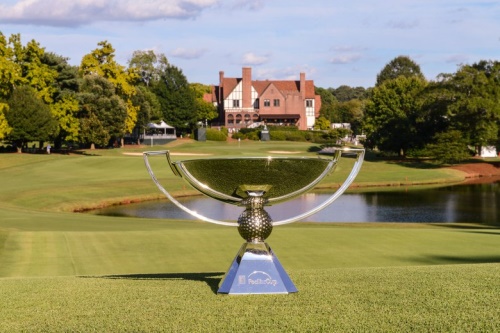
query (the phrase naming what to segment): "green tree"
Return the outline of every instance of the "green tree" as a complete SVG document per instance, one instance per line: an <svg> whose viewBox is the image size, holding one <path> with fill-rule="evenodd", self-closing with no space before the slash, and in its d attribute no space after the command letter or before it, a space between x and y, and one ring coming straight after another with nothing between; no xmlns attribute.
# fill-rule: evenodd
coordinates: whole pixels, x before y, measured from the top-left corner
<svg viewBox="0 0 500 333"><path fill-rule="evenodd" d="M448 121L448 125L450 129L454 129L459 131L469 140L469 144L476 147L476 152L480 151L481 146L494 144L498 143L500 115L500 62L488 61L482 61L472 65L464 65L454 74L444 74L440 76L441 81L439 83L444 96L441 101L442 112Z"/></svg>
<svg viewBox="0 0 500 333"><path fill-rule="evenodd" d="M328 130L331 128L331 124L329 120L322 116L321 116L315 120L314 129L317 130Z"/></svg>
<svg viewBox="0 0 500 333"><path fill-rule="evenodd" d="M460 131L454 130L450 130L450 131L438 133L434 138L435 142L428 145L426 151L438 161L445 164L456 164L470 157L470 153L467 144L468 144L467 140Z"/></svg>
<svg viewBox="0 0 500 333"><path fill-rule="evenodd" d="M41 62L57 73L57 75L53 84L55 90L53 96L54 101L59 100L61 94L65 94L69 92L78 92L79 88L79 77L78 73L79 69L78 66L73 66L68 63L68 58L56 54L52 52L45 52L41 58Z"/></svg>
<svg viewBox="0 0 500 333"><path fill-rule="evenodd" d="M78 117L78 113L80 109L76 94L67 94L59 97L57 102L50 105L50 110L53 117L57 120L59 127L58 135L55 141L56 149L60 147L62 141L78 141L79 138L80 124Z"/></svg>
<svg viewBox="0 0 500 333"><path fill-rule="evenodd" d="M148 123L153 122L157 122L163 119L162 107L158 98L152 89L152 86L157 86L161 76L168 64L167 58L163 53L157 54L153 50L142 51L138 50L133 52L132 58L128 61L128 71L136 76L136 94L132 99L133 105L137 106L137 130L141 133Z"/></svg>
<svg viewBox="0 0 500 333"><path fill-rule="evenodd" d="M12 129L9 125L5 116L5 113L8 109L8 105L0 102L0 140L3 140L12 130Z"/></svg>
<svg viewBox="0 0 500 333"><path fill-rule="evenodd" d="M419 132L420 124L423 120L422 115L421 101L418 97L427 85L427 82L417 77L411 77L399 76L398 78L386 81L381 85L374 88L372 92L371 99L367 102L363 124L363 128L367 136L366 145L371 148L378 147L381 151L394 152L403 157L408 149L422 147L424 138L421 137Z"/></svg>
<svg viewBox="0 0 500 333"><path fill-rule="evenodd" d="M336 97L330 92L332 91L319 87L315 87L315 93L321 96L321 106L319 114L331 122L340 122L335 112L335 106L337 102Z"/></svg>
<svg viewBox="0 0 500 333"><path fill-rule="evenodd" d="M106 146L110 140L110 136L99 119L95 113L91 113L86 117L81 119L81 139L86 143L90 143L90 149L95 149L95 145Z"/></svg>
<svg viewBox="0 0 500 333"><path fill-rule="evenodd" d="M328 89L339 102L346 102L350 101L354 99L359 100L363 100L367 98L369 94L369 90L368 90L363 87L351 87L346 85L342 85L335 89L331 88Z"/></svg>
<svg viewBox="0 0 500 333"><path fill-rule="evenodd" d="M58 73L54 83L53 83L55 90L53 96L53 101L50 105L51 112L54 117L59 123L59 131L58 135L54 140L55 147L59 149L63 141L77 141L79 137L80 122L78 118L79 105L76 96L79 89L78 67L69 65L68 59L62 56L50 52L44 53L41 59L42 62Z"/></svg>
<svg viewBox="0 0 500 333"><path fill-rule="evenodd" d="M31 141L44 141L55 135L57 131L57 123L51 114L48 105L43 102L37 95L33 88L25 85L15 88L7 102L9 109L4 113L8 123L12 130L7 138L15 143L19 152Z"/></svg>
<svg viewBox="0 0 500 333"><path fill-rule="evenodd" d="M156 95L161 104L164 120L181 131L189 131L194 128L197 120L195 98L195 94L181 70L175 66L169 64L160 75L160 80L153 85L152 90Z"/></svg>
<svg viewBox="0 0 500 333"><path fill-rule="evenodd" d="M99 47L83 57L80 67L80 72L82 76L93 75L97 75L107 79L115 88L116 93L125 101L127 115L125 125L124 133L131 133L136 125L138 107L134 105L131 98L136 92L135 88L132 83L136 81L139 75L134 71L126 71L124 67L120 65L116 62L114 54L115 50L109 42L105 41L98 42Z"/></svg>
<svg viewBox="0 0 500 333"><path fill-rule="evenodd" d="M422 73L419 65L413 61L410 57L406 56L398 56L389 62L381 71L377 76L376 82L376 86L380 86L382 84L386 81L395 79L399 77L399 76L403 76L408 78L413 77L423 80L425 79Z"/></svg>
<svg viewBox="0 0 500 333"><path fill-rule="evenodd" d="M198 83L191 83L189 85L194 92L195 100L196 120L204 122L206 121L210 121L218 117L217 108L212 103L208 102L204 99L205 95L213 93L211 86Z"/></svg>
<svg viewBox="0 0 500 333"><path fill-rule="evenodd" d="M157 54L151 50L146 51L134 51L132 57L129 61L129 70L135 73L142 83L143 82L148 87L152 81L157 82L160 78L161 73L163 72L168 63L167 57L163 53Z"/></svg>
<svg viewBox="0 0 500 333"><path fill-rule="evenodd" d="M339 115L340 123L350 123L352 132L356 134L360 134L364 115L365 102L361 100L356 99L352 99L345 102L340 102L335 105L335 113Z"/></svg>
<svg viewBox="0 0 500 333"><path fill-rule="evenodd" d="M137 93L132 97L132 101L134 105L138 106L137 122L136 125L138 132L141 133L146 127L148 123L155 122L159 122L163 116L161 110L161 106L159 101L156 95L147 87L143 85L138 85L140 86L136 86Z"/></svg>
<svg viewBox="0 0 500 333"><path fill-rule="evenodd" d="M7 41L6 37L0 32L0 98L5 98L9 97L13 90L15 86L21 85L23 81L22 74L22 69L20 65L15 62L14 52L12 48Z"/></svg>
<svg viewBox="0 0 500 333"><path fill-rule="evenodd" d="M213 105L213 104L202 99L196 98L194 102L196 113L196 120L199 121L205 122L206 121L210 121L218 117L217 107Z"/></svg>
<svg viewBox="0 0 500 333"><path fill-rule="evenodd" d="M31 40L24 47L21 42L21 36L18 34L14 34L9 37L9 42L11 49L12 60L21 67L21 75L23 79L22 83L27 84L34 88L37 94L44 102L49 103L53 102L53 97L55 90L54 83L57 77L58 73L42 62L45 51L35 40Z"/></svg>
<svg viewBox="0 0 500 333"><path fill-rule="evenodd" d="M105 137L114 141L123 137L126 130L127 108L125 103L115 92L115 88L112 83L103 77L96 75L88 75L83 78L83 82L78 96L80 108L81 130L81 138L84 143L90 144L92 148L97 144L103 146L109 142L104 142ZM103 135L102 130L107 135Z"/></svg>

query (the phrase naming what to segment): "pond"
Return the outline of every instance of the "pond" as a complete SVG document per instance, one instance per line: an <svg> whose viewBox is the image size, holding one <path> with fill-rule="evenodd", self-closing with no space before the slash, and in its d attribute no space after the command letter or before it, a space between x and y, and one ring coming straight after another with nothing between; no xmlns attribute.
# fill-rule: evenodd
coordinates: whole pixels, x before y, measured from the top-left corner
<svg viewBox="0 0 500 333"><path fill-rule="evenodd" d="M426 223L460 222L477 223L492 225L500 225L500 180L496 178L490 182L479 184L460 184L456 185L430 188L422 188L412 187L393 189L366 189L361 192L347 192L328 207L304 220L306 222L403 222ZM102 215L154 218L187 219L195 219L167 200L160 200L126 205L114 206L94 211L92 213ZM226 204L201 196L195 196L178 200L187 207L213 219L224 220L236 220L244 208ZM267 207L266 210L275 221L292 217L311 209L328 198L330 193L317 191L308 193L291 201Z"/></svg>

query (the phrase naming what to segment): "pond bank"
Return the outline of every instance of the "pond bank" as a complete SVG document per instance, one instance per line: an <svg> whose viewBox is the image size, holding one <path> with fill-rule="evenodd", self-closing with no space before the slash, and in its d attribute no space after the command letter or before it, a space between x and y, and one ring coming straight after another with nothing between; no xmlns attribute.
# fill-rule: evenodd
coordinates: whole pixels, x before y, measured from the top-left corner
<svg viewBox="0 0 500 333"><path fill-rule="evenodd" d="M386 182L374 183L353 183L350 188L392 187L409 186L449 184L453 184L465 182L469 184L480 183L489 183L494 182L500 179L500 164L482 163L469 163L448 167L448 168L460 171L464 174L462 181L445 180L439 179L415 183L415 182L402 183L398 182L390 183ZM142 197L130 197L113 200L112 198L95 204L91 206L79 207L74 208L72 212L85 212L112 206L124 205L161 199L165 199L160 193L156 195L150 195ZM181 191L175 191L171 193L175 198L198 196L202 194L194 190L189 190L185 189ZM341 184L326 184L319 189L336 188Z"/></svg>
<svg viewBox="0 0 500 333"><path fill-rule="evenodd" d="M491 177L500 176L500 163L469 163L467 164L462 164L449 167L453 169L461 171L465 173L465 178L474 178Z"/></svg>

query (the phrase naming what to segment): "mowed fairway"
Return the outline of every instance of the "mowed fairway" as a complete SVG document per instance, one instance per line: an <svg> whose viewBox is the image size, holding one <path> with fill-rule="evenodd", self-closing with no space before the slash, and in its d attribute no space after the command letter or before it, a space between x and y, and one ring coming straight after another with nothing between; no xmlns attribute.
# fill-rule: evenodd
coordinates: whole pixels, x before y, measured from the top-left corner
<svg viewBox="0 0 500 333"><path fill-rule="evenodd" d="M295 295L220 296L216 294L217 285L243 241L234 228L211 225L202 222L108 217L69 212L77 208L160 197L149 179L140 157L122 154L122 149L100 152L102 156L22 155L0 155L0 332L33 331L57 332L90 331L113 332L236 332L495 332L500 330L500 232L498 228L474 225L370 224L331 224L299 223L275 228L268 241L300 291ZM449 170L416 170L394 165L378 165L371 161L365 165L371 174L360 174L360 183L374 183L388 172L403 178L444 181L458 179L461 175ZM187 143L171 148L183 152L238 155L242 148L234 145ZM309 145L286 143L264 146L260 142L245 146L244 154L264 154L269 150L282 151L307 150ZM192 193L182 183L165 173L162 177L176 188L177 193Z"/></svg>

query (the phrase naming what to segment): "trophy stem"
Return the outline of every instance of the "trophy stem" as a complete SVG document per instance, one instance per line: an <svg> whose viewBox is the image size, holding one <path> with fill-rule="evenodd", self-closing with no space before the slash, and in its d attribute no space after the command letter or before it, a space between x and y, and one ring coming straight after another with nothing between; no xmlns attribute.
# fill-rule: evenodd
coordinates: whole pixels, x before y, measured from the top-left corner
<svg viewBox="0 0 500 333"><path fill-rule="evenodd" d="M258 195L252 195L241 201L240 205L244 205L245 209L239 217L238 220L238 230L241 236L248 242L263 242L271 234L273 226L271 217L263 208L268 201L267 199L263 198L261 193Z"/></svg>

